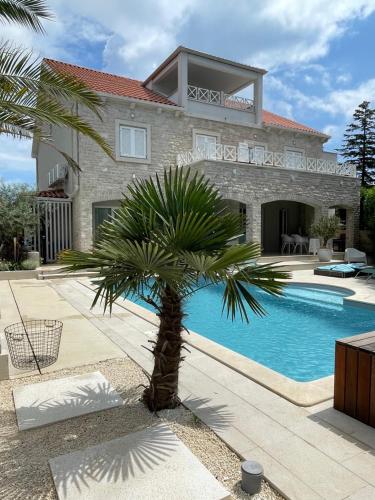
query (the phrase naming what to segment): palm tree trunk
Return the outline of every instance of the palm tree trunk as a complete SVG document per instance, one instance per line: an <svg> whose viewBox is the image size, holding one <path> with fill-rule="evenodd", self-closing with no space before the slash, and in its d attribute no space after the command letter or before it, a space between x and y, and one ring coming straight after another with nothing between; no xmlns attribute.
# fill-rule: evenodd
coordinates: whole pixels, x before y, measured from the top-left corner
<svg viewBox="0 0 375 500"><path fill-rule="evenodd" d="M182 329L182 320L183 316L181 298L168 286L167 286L161 299L161 306L159 315L160 319L160 324L156 343L153 350L154 360L154 367L149 386L145 390L143 396L143 400L151 411L156 411L164 409L174 408L179 405L180 401L178 397L178 373L181 360L181 351L183 340L181 335Z"/></svg>

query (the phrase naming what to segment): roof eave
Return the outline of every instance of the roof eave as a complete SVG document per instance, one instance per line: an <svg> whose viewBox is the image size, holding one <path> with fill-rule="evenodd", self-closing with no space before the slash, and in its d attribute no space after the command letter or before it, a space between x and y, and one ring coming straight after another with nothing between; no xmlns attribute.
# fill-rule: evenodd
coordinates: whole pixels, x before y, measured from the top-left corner
<svg viewBox="0 0 375 500"><path fill-rule="evenodd" d="M312 135L319 137L325 140L324 142L328 141L331 137L331 136L318 131L310 130L306 130L283 126L284 125L279 125L271 123L267 123L263 122L264 127L270 127L275 128L279 130L283 130L289 132L299 133L303 134Z"/></svg>
<svg viewBox="0 0 375 500"><path fill-rule="evenodd" d="M146 79L141 85L145 86L153 79L168 65L177 57L179 53L184 52L193 55L209 59L214 61L233 66L239 68L259 73L263 75L268 71L261 68L254 67L240 63L199 51L182 46L178 46Z"/></svg>
<svg viewBox="0 0 375 500"><path fill-rule="evenodd" d="M126 96L100 91L95 92L100 96L106 98L111 98L129 102L135 102L133 103L143 104L147 106L163 107L163 108L176 111L182 111L185 109L178 105L169 104L146 100L141 98L137 98Z"/></svg>

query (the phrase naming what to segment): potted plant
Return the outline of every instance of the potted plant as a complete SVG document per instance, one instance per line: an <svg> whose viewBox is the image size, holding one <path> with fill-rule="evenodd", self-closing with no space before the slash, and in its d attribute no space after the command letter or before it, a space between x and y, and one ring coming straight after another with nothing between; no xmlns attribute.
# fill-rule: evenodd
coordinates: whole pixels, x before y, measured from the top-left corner
<svg viewBox="0 0 375 500"><path fill-rule="evenodd" d="M319 261L324 262L329 262L332 257L332 249L327 247L328 240L334 237L339 227L339 218L335 216L322 216L316 223L311 226L311 232L313 236L320 238L321 243L321 247L318 251L318 255Z"/></svg>

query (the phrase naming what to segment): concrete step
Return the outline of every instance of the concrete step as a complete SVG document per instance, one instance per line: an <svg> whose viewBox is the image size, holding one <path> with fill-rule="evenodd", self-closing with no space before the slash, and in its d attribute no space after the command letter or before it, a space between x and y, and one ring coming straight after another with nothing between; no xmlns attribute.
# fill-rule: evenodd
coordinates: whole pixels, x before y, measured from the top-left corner
<svg viewBox="0 0 375 500"><path fill-rule="evenodd" d="M259 263L268 263L289 262L287 261L294 262L319 262L317 255L305 254L286 254L282 255L278 255L268 255L260 257L258 260ZM332 259L334 261L343 261L344 257L344 252L334 252Z"/></svg>
<svg viewBox="0 0 375 500"><path fill-rule="evenodd" d="M38 274L38 280L51 279L73 278L90 277L94 277L98 275L98 272L88 271L74 272L70 273L62 271L60 272L42 272Z"/></svg>

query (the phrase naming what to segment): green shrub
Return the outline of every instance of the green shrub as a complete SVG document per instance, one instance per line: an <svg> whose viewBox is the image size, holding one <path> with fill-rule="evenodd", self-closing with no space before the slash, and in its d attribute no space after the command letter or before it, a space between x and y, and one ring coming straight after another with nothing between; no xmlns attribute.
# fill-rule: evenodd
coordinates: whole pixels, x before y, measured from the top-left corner
<svg viewBox="0 0 375 500"><path fill-rule="evenodd" d="M362 188L361 193L362 197L363 217L363 224L364 228L375 232L375 185L374 187Z"/></svg>
<svg viewBox="0 0 375 500"><path fill-rule="evenodd" d="M0 260L0 271L8 271L10 270L10 266L9 262L8 262L4 260Z"/></svg>
<svg viewBox="0 0 375 500"><path fill-rule="evenodd" d="M338 217L334 216L329 217L327 216L322 216L316 223L311 226L311 231L312 235L321 238L323 241L323 246L326 247L328 240L334 237L336 233L339 228L340 221Z"/></svg>
<svg viewBox="0 0 375 500"><path fill-rule="evenodd" d="M33 231L37 223L37 216L33 207L35 193L28 185L16 183L6 183L0 179L0 258L10 261L10 260L20 262L24 256L23 243L24 235Z"/></svg>
<svg viewBox="0 0 375 500"><path fill-rule="evenodd" d="M35 270L38 265L36 261L35 260L27 259L23 261L22 260L21 267L24 270Z"/></svg>

